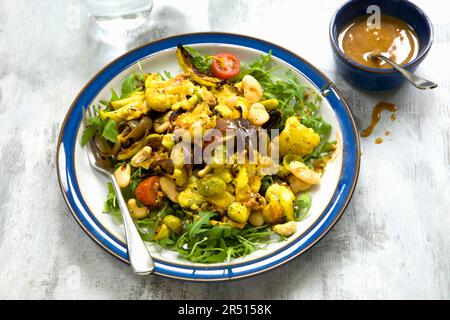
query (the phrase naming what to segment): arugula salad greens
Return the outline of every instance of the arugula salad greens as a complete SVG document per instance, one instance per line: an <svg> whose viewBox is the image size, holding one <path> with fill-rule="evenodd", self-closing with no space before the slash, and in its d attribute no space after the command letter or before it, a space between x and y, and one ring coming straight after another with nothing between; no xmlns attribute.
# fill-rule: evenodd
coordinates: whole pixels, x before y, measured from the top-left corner
<svg viewBox="0 0 450 320"><path fill-rule="evenodd" d="M100 101L82 136L82 146L93 140L100 156L112 158L116 167L114 174L142 239L175 251L184 258L198 263L218 263L248 255L272 242L292 236L297 230L297 222L305 219L312 204L308 190L319 184L327 163L336 149L336 142L329 139L332 128L321 116L319 108L321 97L312 89L301 83L290 69L280 76L272 65L271 52L250 63L243 63L235 56L229 53L203 55L191 47L179 45L176 56L183 73L172 76L169 72L147 73L142 70L130 76L123 82L119 94L112 88L110 101ZM204 135L214 128L224 135L215 139L219 146L213 151L211 160L194 163L187 162L176 136L179 129L183 129L185 135L193 136L199 128ZM268 142L265 150L250 150L250 143L244 144L245 150L219 148L221 143L231 139L247 141L252 132ZM120 223L121 215L113 185L109 184L103 211L112 215ZM280 156L275 160L266 155L273 146L275 140ZM191 140L189 147L198 144L203 151L210 142ZM256 162L250 162L250 153L255 155ZM235 161L242 154L244 162Z"/></svg>

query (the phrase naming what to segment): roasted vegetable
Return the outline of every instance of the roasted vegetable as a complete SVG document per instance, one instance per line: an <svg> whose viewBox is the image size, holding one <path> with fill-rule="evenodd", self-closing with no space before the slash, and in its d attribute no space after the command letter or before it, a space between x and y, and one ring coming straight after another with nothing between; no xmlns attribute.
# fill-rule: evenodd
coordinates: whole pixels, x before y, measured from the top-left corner
<svg viewBox="0 0 450 320"><path fill-rule="evenodd" d="M147 104L147 108L155 111L162 112L169 110L175 103L180 103L180 108L185 102L187 106L191 104L195 101L188 101L187 96L192 96L194 93L195 87L193 83L182 74L178 75L178 76L164 81L159 74L152 73L148 75L145 81L145 97Z"/></svg>
<svg viewBox="0 0 450 320"><path fill-rule="evenodd" d="M273 201L268 203L268 204L263 210L262 214L265 221L270 224L278 223L282 221L284 217L284 214L283 209L279 201Z"/></svg>
<svg viewBox="0 0 450 320"><path fill-rule="evenodd" d="M202 195L207 197L213 195L222 193L226 191L226 182L221 178L217 176L210 174L211 175L207 175L198 181L198 190Z"/></svg>
<svg viewBox="0 0 450 320"><path fill-rule="evenodd" d="M249 217L250 213L247 207L241 203L237 202L233 202L228 205L227 209L227 213L228 217L237 222L245 224L247 221Z"/></svg>
<svg viewBox="0 0 450 320"><path fill-rule="evenodd" d="M210 110L208 105L204 102L198 104L192 111L188 113L184 113L178 116L176 120L174 121L174 125L179 128L187 129L193 133L195 128L200 128L203 132L207 129L214 128L216 125L216 118L212 114Z"/></svg>
<svg viewBox="0 0 450 320"><path fill-rule="evenodd" d="M153 122L152 121L148 116L143 116L137 123L133 123L133 121L130 121L126 124L128 124L129 132L120 139L122 143L126 142L130 139L140 139L144 137L151 130Z"/></svg>
<svg viewBox="0 0 450 320"><path fill-rule="evenodd" d="M206 200L216 208L219 209L223 209L227 208L228 205L235 200L235 198L230 192L226 191L224 192L219 194L215 194L206 198Z"/></svg>
<svg viewBox="0 0 450 320"><path fill-rule="evenodd" d="M301 124L297 117L293 116L287 119L283 130L280 134L279 143L279 147L280 155L283 156L289 153L296 154L302 156L309 154L320 142L320 136L312 129L305 126Z"/></svg>
<svg viewBox="0 0 450 320"><path fill-rule="evenodd" d="M137 187L135 191L136 198L143 204L150 207L154 207L159 205L160 201L160 196L159 192L160 188L159 183L159 176L153 176L148 178L140 183Z"/></svg>
<svg viewBox="0 0 450 320"><path fill-rule="evenodd" d="M281 121L282 117L281 111L277 110L278 109L274 109L269 111L269 120L262 125L262 129L263 128L267 130L273 129L277 129ZM268 132L269 134L271 133L269 132Z"/></svg>
<svg viewBox="0 0 450 320"><path fill-rule="evenodd" d="M111 101L110 104L112 106L113 110L117 110L123 107L127 106L132 107L130 106L135 106L144 101L144 91L138 91L131 93L131 95L125 98Z"/></svg>
<svg viewBox="0 0 450 320"><path fill-rule="evenodd" d="M170 230L178 234L182 232L182 223L180 219L180 218L177 217L172 215L168 215L164 217L163 222Z"/></svg>
<svg viewBox="0 0 450 320"><path fill-rule="evenodd" d="M178 62L181 69L189 75L192 80L201 85L209 87L216 87L223 83L223 80L213 77L207 75L201 72L196 68L192 64L190 61L191 57L189 53L182 45L178 45L177 54Z"/></svg>
<svg viewBox="0 0 450 320"><path fill-rule="evenodd" d="M123 106L112 111L107 111L100 109L99 114L102 119L111 119L117 122L126 120L126 121L139 118L143 115L147 114L150 110L149 106L145 101L145 97L140 94L134 97L131 101L123 105Z"/></svg>
<svg viewBox="0 0 450 320"><path fill-rule="evenodd" d="M184 190L180 192L177 198L178 202L181 207L193 210L198 210L201 206L205 199L198 191L198 179L194 177L191 177L188 184Z"/></svg>
<svg viewBox="0 0 450 320"><path fill-rule="evenodd" d="M115 158L120 161L126 160L131 158L138 153L139 150L145 146L147 142L145 138L141 140L136 142L129 147L130 148L123 149L119 152L117 154Z"/></svg>

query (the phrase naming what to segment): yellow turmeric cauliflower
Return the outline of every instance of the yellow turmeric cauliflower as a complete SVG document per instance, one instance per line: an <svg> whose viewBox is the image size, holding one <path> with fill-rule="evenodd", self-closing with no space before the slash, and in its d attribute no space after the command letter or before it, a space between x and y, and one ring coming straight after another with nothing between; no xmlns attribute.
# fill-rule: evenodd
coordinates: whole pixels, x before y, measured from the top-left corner
<svg viewBox="0 0 450 320"><path fill-rule="evenodd" d="M178 194L177 200L181 207L193 210L199 210L202 204L205 200L203 196L198 192L198 179L193 176L189 178L189 182L186 188Z"/></svg>
<svg viewBox="0 0 450 320"><path fill-rule="evenodd" d="M240 111L236 108L238 99L238 95L235 89L231 85L225 84L219 88L214 88L212 91L217 98L218 105L215 108L220 114L223 118L232 119L236 119L241 117Z"/></svg>
<svg viewBox="0 0 450 320"><path fill-rule="evenodd" d="M102 109L99 110L99 115L103 120L109 118L117 122L124 121L128 121L134 119L140 118L142 115L147 114L150 110L145 100L143 92L134 92L131 96L119 100L111 101L111 106L116 110L110 111L106 111Z"/></svg>
<svg viewBox="0 0 450 320"><path fill-rule="evenodd" d="M312 129L307 127L300 123L297 117L291 115L286 121L285 127L280 134L279 139L279 147L280 155L283 156L290 153L295 154L302 156L309 154L320 142L320 136Z"/></svg>
<svg viewBox="0 0 450 320"><path fill-rule="evenodd" d="M202 132L208 129L216 127L216 118L210 114L212 114L207 103L205 102L200 102L191 112L187 112L180 115L177 118L174 122L174 125L179 128L187 129L193 133L194 129L198 128L202 129Z"/></svg>
<svg viewBox="0 0 450 320"><path fill-rule="evenodd" d="M195 88L194 84L186 78L184 74L180 74L175 77L168 80L163 80L159 74L151 73L146 77L145 84L145 95L148 106L153 110L160 112L164 112L171 108L175 103L183 101L187 99L186 96L191 96L194 94Z"/></svg>

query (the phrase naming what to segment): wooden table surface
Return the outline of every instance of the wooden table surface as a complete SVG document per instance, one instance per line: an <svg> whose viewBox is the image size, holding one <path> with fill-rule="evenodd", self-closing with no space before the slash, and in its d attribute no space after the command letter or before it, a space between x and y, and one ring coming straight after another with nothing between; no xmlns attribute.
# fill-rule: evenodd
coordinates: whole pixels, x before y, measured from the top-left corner
<svg viewBox="0 0 450 320"><path fill-rule="evenodd" d="M241 299L426 298L450 298L450 81L450 22L448 1L413 1L424 9L434 23L435 40L429 55L417 72L439 83L438 89L425 93L408 85L389 93L365 93L351 87L335 71L328 39L328 26L331 16L342 1L319 0L311 1L243 1L216 0L206 1L155 1L150 20L151 30L144 35L137 35L127 44L115 47L90 39L85 9L79 0L57 1L18 1L0 2L0 294L0 298L76 299L81 298L132 299ZM333 230L314 248L285 266L253 278L225 283L192 283L165 279L157 276L137 277L123 264L98 247L78 226L65 204L58 185L55 164L56 143L60 127L71 102L82 87L98 69L123 52L142 43L171 35L196 31L225 31L247 34L274 42L296 52L324 71L337 85L349 102L360 131L368 125L373 105L382 99L398 105L397 121L392 122L385 113L373 136L361 140L362 158L359 181L350 205ZM380 145L373 141L386 130L393 132Z"/></svg>

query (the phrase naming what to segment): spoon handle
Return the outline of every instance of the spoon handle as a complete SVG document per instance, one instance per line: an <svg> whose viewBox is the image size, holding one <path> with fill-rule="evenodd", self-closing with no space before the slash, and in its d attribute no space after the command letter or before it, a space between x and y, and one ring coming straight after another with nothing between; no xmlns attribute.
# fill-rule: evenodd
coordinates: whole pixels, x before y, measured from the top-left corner
<svg viewBox="0 0 450 320"><path fill-rule="evenodd" d="M423 90L428 89L432 89L437 87L437 84L433 82L420 77L411 72L408 71L400 66L389 59L381 55L376 55L376 57L382 59L403 75L406 79L416 87Z"/></svg>

